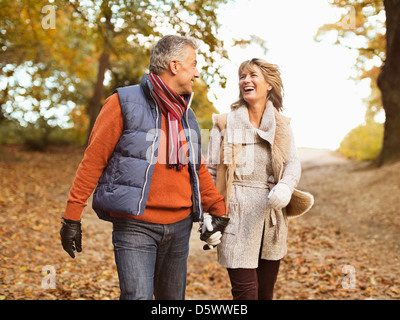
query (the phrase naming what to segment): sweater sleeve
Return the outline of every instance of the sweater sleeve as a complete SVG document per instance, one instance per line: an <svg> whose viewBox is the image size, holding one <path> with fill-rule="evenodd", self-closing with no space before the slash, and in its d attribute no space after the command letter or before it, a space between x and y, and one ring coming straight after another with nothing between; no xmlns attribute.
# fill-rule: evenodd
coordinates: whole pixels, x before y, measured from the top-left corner
<svg viewBox="0 0 400 320"><path fill-rule="evenodd" d="M294 137L293 131L289 125L289 130L291 138L289 155L286 161L285 167L281 178L280 183L284 183L289 186L290 190L293 192L294 188L298 185L301 175L301 164L296 147Z"/></svg>
<svg viewBox="0 0 400 320"><path fill-rule="evenodd" d="M219 194L215 186L213 179L205 165L205 160L202 156L202 163L200 167L199 173L199 177L201 190L201 194L202 204L204 211L208 212L213 215L217 216L221 216L225 215L226 211L226 207L223 196Z"/></svg>
<svg viewBox="0 0 400 320"><path fill-rule="evenodd" d="M70 190L66 208L63 216L65 219L80 220L83 210L87 205L88 199L94 190L103 171L107 164L122 133L123 127L123 121L118 94L116 93L109 97L105 102L98 116L91 133L88 145L86 149L82 160L78 167L74 181Z"/></svg>

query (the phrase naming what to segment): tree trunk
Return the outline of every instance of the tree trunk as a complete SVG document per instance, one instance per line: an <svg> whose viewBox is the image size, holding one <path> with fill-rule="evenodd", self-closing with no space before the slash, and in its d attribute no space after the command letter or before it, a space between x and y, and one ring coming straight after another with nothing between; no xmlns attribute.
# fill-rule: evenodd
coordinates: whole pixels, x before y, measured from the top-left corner
<svg viewBox="0 0 400 320"><path fill-rule="evenodd" d="M92 97L89 103L88 107L89 121L90 119L89 125L87 141L88 143L88 140L98 115L102 107L103 93L105 73L109 68L110 62L110 53L106 52L103 52L100 57L99 60L97 79L94 92Z"/></svg>
<svg viewBox="0 0 400 320"><path fill-rule="evenodd" d="M386 119L384 127L384 136L382 149L380 154L377 159L377 164L382 165L400 160L400 0L384 0L386 15L386 58L378 78L378 86L381 90L383 107L386 114Z"/></svg>

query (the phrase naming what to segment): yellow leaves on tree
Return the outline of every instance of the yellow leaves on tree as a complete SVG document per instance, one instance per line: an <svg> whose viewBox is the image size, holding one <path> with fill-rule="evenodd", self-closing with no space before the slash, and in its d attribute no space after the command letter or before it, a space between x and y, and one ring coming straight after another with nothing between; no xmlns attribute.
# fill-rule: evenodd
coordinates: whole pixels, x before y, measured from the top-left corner
<svg viewBox="0 0 400 320"><path fill-rule="evenodd" d="M340 145L339 151L344 155L349 158L357 159L362 161L375 159L378 155L381 149L382 145L384 129L383 128L383 124L372 121L368 121L366 124L358 126L349 132L343 140Z"/></svg>

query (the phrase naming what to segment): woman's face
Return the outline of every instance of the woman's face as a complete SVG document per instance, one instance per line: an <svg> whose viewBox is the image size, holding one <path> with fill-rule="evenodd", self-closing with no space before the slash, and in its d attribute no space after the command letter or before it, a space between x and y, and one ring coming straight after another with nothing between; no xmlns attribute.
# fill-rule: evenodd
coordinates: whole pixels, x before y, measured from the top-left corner
<svg viewBox="0 0 400 320"><path fill-rule="evenodd" d="M265 103L268 92L273 88L265 79L259 67L255 65L253 65L251 70L247 69L244 69L239 76L239 84L240 92L244 100L250 105L254 104L258 102Z"/></svg>

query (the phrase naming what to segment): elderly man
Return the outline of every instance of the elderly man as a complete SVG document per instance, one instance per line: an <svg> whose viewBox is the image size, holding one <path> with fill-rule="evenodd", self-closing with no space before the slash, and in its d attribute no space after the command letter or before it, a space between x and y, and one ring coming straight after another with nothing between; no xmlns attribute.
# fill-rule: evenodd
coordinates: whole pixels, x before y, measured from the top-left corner
<svg viewBox="0 0 400 320"><path fill-rule="evenodd" d="M143 76L140 84L117 89L105 102L92 131L87 148L70 191L66 209L63 215L63 225L60 231L63 248L74 258L74 250L81 252L81 214L94 188L93 207L99 218L113 223L113 243L122 299L154 299L185 299L185 293L189 240L193 221L203 221L203 212L209 212L212 217L225 215L225 201L217 191L202 158L199 126L190 105L193 94L193 81L199 77L196 54L197 44L191 38L176 36L164 36L151 51L149 73ZM211 247L220 242L221 232L217 232L206 240ZM207 230L213 229L210 222Z"/></svg>

